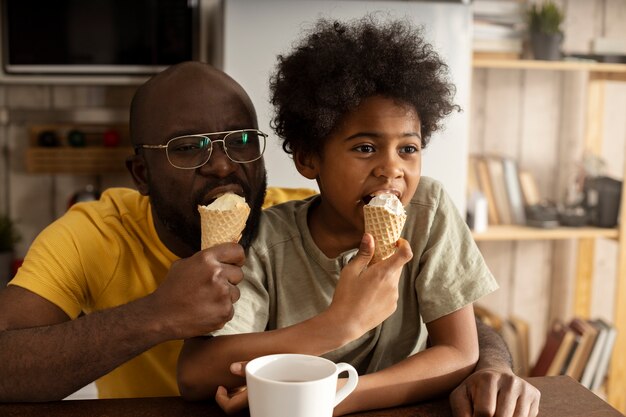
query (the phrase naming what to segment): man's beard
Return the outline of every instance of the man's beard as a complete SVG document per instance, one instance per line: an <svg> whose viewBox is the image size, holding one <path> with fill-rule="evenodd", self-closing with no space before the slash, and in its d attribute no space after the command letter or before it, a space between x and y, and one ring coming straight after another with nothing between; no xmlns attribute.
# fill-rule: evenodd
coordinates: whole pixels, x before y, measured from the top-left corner
<svg viewBox="0 0 626 417"><path fill-rule="evenodd" d="M200 251L201 237L200 216L197 210L193 213L185 213L183 207L169 204L167 199L158 191L158 187L151 187L150 201L158 217L167 230L176 236L187 246L195 252ZM267 185L267 175L265 169L258 190L253 193L249 186L234 178L229 178L213 184L198 194L194 200L194 207L202 205L204 196L217 186L225 184L237 183L242 187L251 210L239 243L247 250L257 235L262 206L264 201Z"/></svg>

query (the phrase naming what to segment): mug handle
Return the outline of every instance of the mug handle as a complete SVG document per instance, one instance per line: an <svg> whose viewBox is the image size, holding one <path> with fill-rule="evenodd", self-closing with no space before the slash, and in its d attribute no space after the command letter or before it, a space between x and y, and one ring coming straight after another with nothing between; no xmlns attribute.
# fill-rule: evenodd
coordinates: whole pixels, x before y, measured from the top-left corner
<svg viewBox="0 0 626 417"><path fill-rule="evenodd" d="M358 382L358 374L354 367L347 363L336 363L337 369L337 375L345 371L349 372L348 373L348 380L342 388L336 392L335 401L333 407L337 406L340 402L344 400L356 387Z"/></svg>

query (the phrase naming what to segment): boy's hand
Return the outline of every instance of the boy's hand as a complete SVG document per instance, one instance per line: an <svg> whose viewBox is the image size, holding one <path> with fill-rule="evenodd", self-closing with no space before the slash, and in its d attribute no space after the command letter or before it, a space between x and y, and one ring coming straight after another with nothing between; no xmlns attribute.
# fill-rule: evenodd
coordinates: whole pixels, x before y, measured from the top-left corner
<svg viewBox="0 0 626 417"><path fill-rule="evenodd" d="M368 266L374 252L374 238L369 234L364 234L358 253L343 269L328 311L334 318L334 323L341 323L345 325L345 329L353 339L357 338L378 325L392 314L397 309L398 293L398 285L403 267L413 257L411 249L407 241L403 239L398 240L398 249L392 256L373 265Z"/></svg>
<svg viewBox="0 0 626 417"><path fill-rule="evenodd" d="M233 414L242 410L248 406L248 398L246 386L239 387L233 390L229 391L223 386L219 386L215 395L215 399L218 404L226 414ZM245 378L245 364L248 362L237 362L230 365L230 370L234 375Z"/></svg>

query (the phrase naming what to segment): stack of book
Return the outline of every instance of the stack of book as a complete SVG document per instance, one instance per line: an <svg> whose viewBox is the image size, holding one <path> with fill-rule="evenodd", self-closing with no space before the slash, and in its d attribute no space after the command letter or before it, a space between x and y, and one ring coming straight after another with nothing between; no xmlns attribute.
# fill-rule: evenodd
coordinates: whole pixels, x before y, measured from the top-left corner
<svg viewBox="0 0 626 417"><path fill-rule="evenodd" d="M525 14L525 3L517 0L474 0L473 5L473 48L475 57L501 58L516 59L521 57L524 41L526 35Z"/></svg>
<svg viewBox="0 0 626 417"><path fill-rule="evenodd" d="M529 376L544 376L567 375L578 381L586 387L592 390L598 390L603 384L606 376L616 337L616 330L613 325L601 319L587 320L575 318L568 323L558 321L554 323L547 335L546 341L537 361Z"/></svg>
<svg viewBox="0 0 626 417"><path fill-rule="evenodd" d="M513 224L520 225L526 225L526 207L538 204L540 200L538 189L534 178L529 172L519 169L517 162L512 158L496 155L470 155L468 167L468 196L478 192L487 200L488 224L493 225Z"/></svg>

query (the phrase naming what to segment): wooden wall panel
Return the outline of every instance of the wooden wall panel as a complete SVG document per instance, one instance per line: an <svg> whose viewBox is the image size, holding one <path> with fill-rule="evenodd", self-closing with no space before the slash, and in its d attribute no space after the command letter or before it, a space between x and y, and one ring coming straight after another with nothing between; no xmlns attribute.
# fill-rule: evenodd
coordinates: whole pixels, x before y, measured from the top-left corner
<svg viewBox="0 0 626 417"><path fill-rule="evenodd" d="M604 23L602 36L618 38L626 38L626 1L622 0L604 0L605 5L604 10Z"/></svg>
<svg viewBox="0 0 626 417"><path fill-rule="evenodd" d="M549 304L547 323L549 324L556 320L566 321L571 319L573 308L574 280L576 272L576 264L577 242L573 240L567 240L563 241L558 241L553 243L550 283Z"/></svg>
<svg viewBox="0 0 626 417"><path fill-rule="evenodd" d="M504 318L509 316L510 310L511 298L514 296L511 269L513 260L513 247L514 243L508 242L479 242L478 246L491 271L499 285L499 289L493 293L486 296L479 300L478 304L487 308L496 314Z"/></svg>
<svg viewBox="0 0 626 417"><path fill-rule="evenodd" d="M522 80L523 71L515 70L509 70L489 69L488 74L485 103L484 122L483 152L487 152L509 156L515 156L518 148L518 133L521 128L521 120L520 109L522 92L520 87Z"/></svg>
<svg viewBox="0 0 626 417"><path fill-rule="evenodd" d="M521 167L531 172L537 180L540 192L544 199L552 200L557 196L556 185L559 164L557 163L561 109L559 105L561 92L561 74L549 71L523 71L521 90L522 100L518 152L516 157ZM544 336L547 330L547 318L550 299L544 295L549 293L551 275L552 251L552 242L521 242L516 245L512 306L511 314L521 317L534 325L530 326L530 359L533 364L543 344Z"/></svg>
<svg viewBox="0 0 626 417"><path fill-rule="evenodd" d="M605 83L604 103L603 136L601 151L601 155L606 162L606 171L607 175L617 178L621 178L624 173L624 160L626 148L625 140L626 136L626 83L610 82Z"/></svg>
<svg viewBox="0 0 626 417"><path fill-rule="evenodd" d="M594 317L601 317L610 322L614 321L615 298L617 266L616 261L618 254L617 242L601 240L596 243L596 253L594 267L595 271L594 278L594 283L591 296L591 310Z"/></svg>
<svg viewBox="0 0 626 417"><path fill-rule="evenodd" d="M508 315L522 318L529 323L529 357L531 364L535 362L543 345L546 332L548 328L547 321L550 299L545 295L550 293L552 255L551 244L547 242L537 242L529 241L515 243L515 254L513 258L513 267L511 285L510 304Z"/></svg>
<svg viewBox="0 0 626 417"><path fill-rule="evenodd" d="M558 193L555 188L556 176L559 169L558 158L558 151L561 108L560 109L561 74L553 71L527 70L523 72L523 83L520 94L522 98L519 133L520 137L519 150L517 157L521 167L531 172L535 177L542 197L554 201Z"/></svg>
<svg viewBox="0 0 626 417"><path fill-rule="evenodd" d="M604 9L604 1L574 0L568 0L563 2L565 14L565 19L563 27L565 34L563 45L563 52L584 54L589 52L590 48L590 42L593 37L600 35L603 27Z"/></svg>
<svg viewBox="0 0 626 417"><path fill-rule="evenodd" d="M606 175L623 180L626 148L626 87L625 83L605 82L604 105L603 136L601 150L601 155L606 164ZM614 296L616 285L615 279L617 271L616 261L617 257L617 246L615 242L609 241L599 241L596 248L595 265L595 277L592 298L592 313L612 321L615 304Z"/></svg>
<svg viewBox="0 0 626 417"><path fill-rule="evenodd" d="M586 120L584 116L586 112L586 85L588 78L588 74L581 71L565 72L561 74L561 97L558 106L561 110L560 119L560 128L557 153L558 157L556 163L559 168L556 172L557 180L555 184L556 190L561 190L561 195L566 200L562 203L571 204L576 195L576 180L580 172L582 160L585 151L584 142L584 136Z"/></svg>

